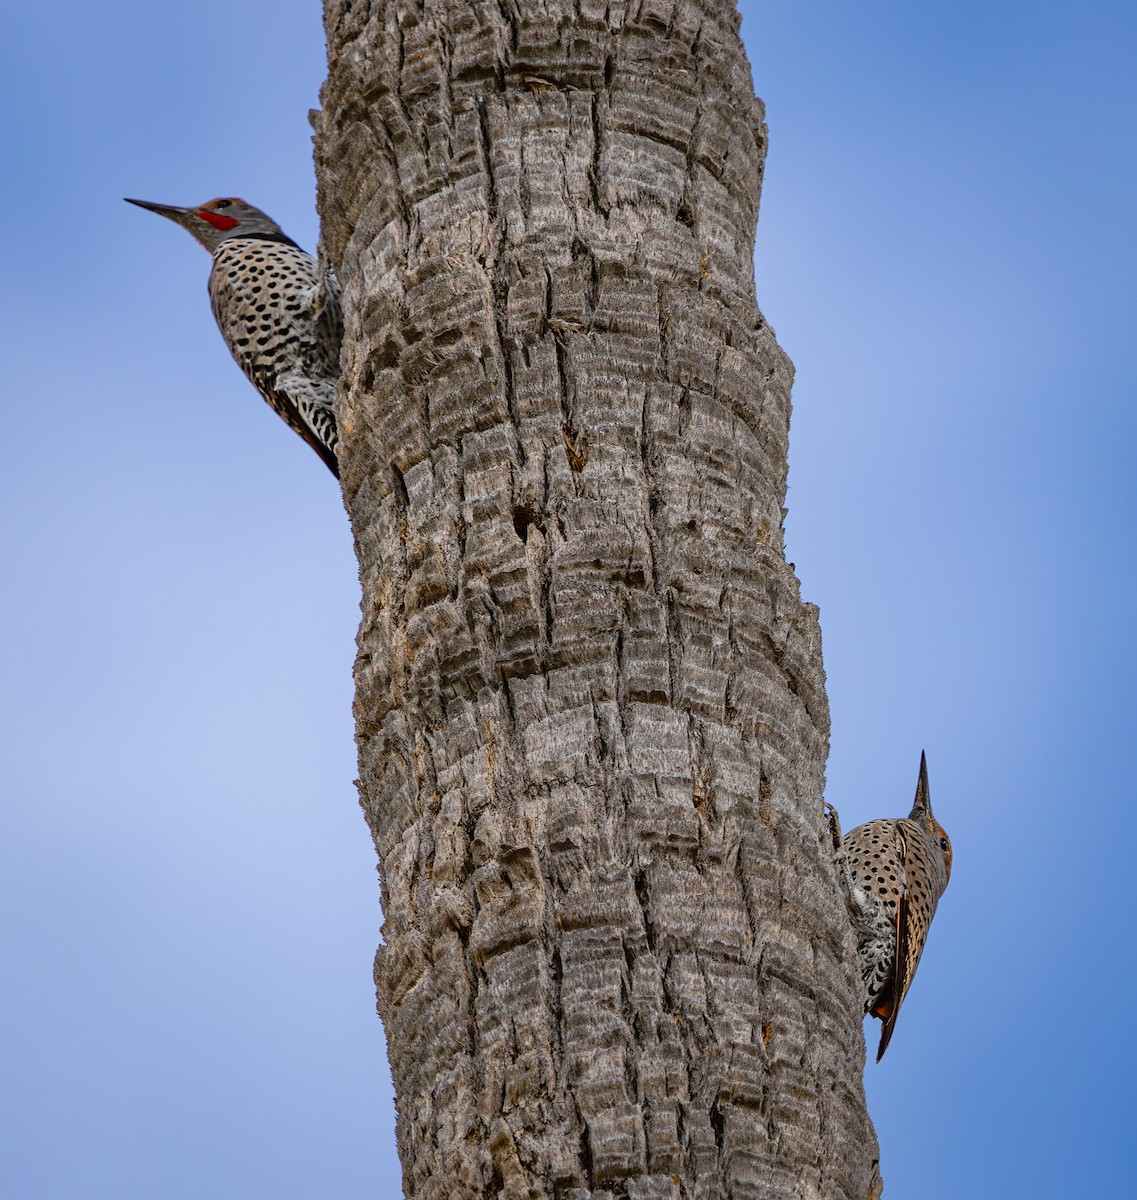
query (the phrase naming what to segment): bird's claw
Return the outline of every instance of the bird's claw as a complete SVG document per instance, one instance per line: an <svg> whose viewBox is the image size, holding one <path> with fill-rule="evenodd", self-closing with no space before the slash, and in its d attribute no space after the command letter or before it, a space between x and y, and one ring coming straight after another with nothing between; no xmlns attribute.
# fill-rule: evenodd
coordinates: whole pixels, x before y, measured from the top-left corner
<svg viewBox="0 0 1137 1200"><path fill-rule="evenodd" d="M826 801L823 806L828 830L833 846L835 862L844 859L844 852L842 844L842 836L838 812L835 807Z"/></svg>

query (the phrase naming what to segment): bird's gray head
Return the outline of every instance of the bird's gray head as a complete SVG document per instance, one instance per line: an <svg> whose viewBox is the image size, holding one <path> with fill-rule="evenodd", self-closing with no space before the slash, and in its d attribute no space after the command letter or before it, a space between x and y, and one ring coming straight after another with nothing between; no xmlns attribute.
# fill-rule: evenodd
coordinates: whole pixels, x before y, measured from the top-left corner
<svg viewBox="0 0 1137 1200"><path fill-rule="evenodd" d="M232 238L270 235L289 242L278 225L261 210L241 199L229 197L213 199L199 206L183 208L127 198L128 202L168 218L186 228L211 254L225 241Z"/></svg>

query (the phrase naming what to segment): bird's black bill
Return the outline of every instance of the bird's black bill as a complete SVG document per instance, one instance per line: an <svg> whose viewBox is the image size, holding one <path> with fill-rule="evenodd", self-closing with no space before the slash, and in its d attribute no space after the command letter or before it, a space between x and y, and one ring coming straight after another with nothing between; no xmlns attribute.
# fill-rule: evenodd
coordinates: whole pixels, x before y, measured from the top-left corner
<svg viewBox="0 0 1137 1200"><path fill-rule="evenodd" d="M125 202L170 218L176 219L187 211L180 207L166 205L129 198L124 198Z"/></svg>

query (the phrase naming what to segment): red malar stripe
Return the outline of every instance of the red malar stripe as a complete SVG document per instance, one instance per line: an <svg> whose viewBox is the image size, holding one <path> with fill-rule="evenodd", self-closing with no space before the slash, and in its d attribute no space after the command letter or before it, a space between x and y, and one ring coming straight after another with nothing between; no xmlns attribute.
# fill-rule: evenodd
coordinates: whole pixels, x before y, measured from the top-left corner
<svg viewBox="0 0 1137 1200"><path fill-rule="evenodd" d="M209 223L220 231L227 231L235 227L240 223L237 219L203 209L204 210L198 210L197 215Z"/></svg>

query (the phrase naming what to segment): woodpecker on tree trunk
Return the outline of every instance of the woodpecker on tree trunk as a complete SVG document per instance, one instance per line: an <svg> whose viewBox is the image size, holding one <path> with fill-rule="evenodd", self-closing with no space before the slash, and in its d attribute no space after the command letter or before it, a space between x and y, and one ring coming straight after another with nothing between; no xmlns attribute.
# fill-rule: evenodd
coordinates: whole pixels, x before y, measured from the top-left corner
<svg viewBox="0 0 1137 1200"><path fill-rule="evenodd" d="M322 273L315 259L297 246L266 213L238 198L218 198L196 207L183 208L130 199L128 202L166 217L187 229L213 256L209 287L212 309L223 337L236 362L275 412L316 451L338 479L336 422L333 409L337 385L342 327L339 284L330 273Z"/></svg>
<svg viewBox="0 0 1137 1200"><path fill-rule="evenodd" d="M864 989L864 1012L878 1017L883 1023L877 1058L878 1063L889 1043L901 1005L916 971L937 905L948 883L952 864L951 845L946 832L932 814L926 760L922 753L914 805L907 818L873 820L855 828L841 840L835 809L830 808L831 828L837 854L841 886L857 939Z"/></svg>

